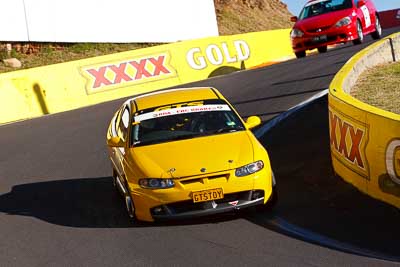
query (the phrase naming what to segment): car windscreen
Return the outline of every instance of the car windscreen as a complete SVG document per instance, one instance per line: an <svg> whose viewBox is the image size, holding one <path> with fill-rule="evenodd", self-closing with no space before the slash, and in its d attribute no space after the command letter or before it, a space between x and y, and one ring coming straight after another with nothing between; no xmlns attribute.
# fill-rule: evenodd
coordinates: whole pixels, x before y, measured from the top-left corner
<svg viewBox="0 0 400 267"><path fill-rule="evenodd" d="M314 1L309 3L305 5L300 14L299 17L300 20L328 13L330 12L352 8L353 5L352 0L322 0L318 1Z"/></svg>
<svg viewBox="0 0 400 267"><path fill-rule="evenodd" d="M180 103L143 110L134 114L131 132L131 146L140 146L172 141L201 137L211 135L241 131L245 129L244 125L236 114L224 100L217 99L194 101L186 103Z"/></svg>

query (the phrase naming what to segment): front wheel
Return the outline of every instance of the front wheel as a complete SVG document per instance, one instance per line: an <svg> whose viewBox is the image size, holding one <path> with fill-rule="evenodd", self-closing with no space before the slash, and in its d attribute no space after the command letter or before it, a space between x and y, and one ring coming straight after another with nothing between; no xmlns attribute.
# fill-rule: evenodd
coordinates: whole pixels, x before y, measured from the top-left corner
<svg viewBox="0 0 400 267"><path fill-rule="evenodd" d="M114 186L123 198L128 215L131 219L131 220L135 221L136 220L135 211L135 206L129 190L128 185L126 179L120 177L114 169L113 170L113 184Z"/></svg>
<svg viewBox="0 0 400 267"><path fill-rule="evenodd" d="M304 51L298 51L300 52L295 52L296 57L298 58L302 58L306 56L306 52Z"/></svg>
<svg viewBox="0 0 400 267"><path fill-rule="evenodd" d="M277 185L273 186L272 193L268 201L264 204L259 205L256 207L257 211L263 212L265 211L269 211L277 204L278 200L278 195L276 186Z"/></svg>
<svg viewBox="0 0 400 267"><path fill-rule="evenodd" d="M360 21L357 20L357 24L356 26L357 30L357 34L358 38L354 40L353 39L353 43L354 45L358 45L362 43L363 43L364 39L363 31L362 30L362 26L360 22Z"/></svg>
<svg viewBox="0 0 400 267"><path fill-rule="evenodd" d="M135 221L136 220L135 211L135 207L132 199L131 196L127 196L126 194L125 199L125 203L128 214L128 215L131 219L131 220Z"/></svg>
<svg viewBox="0 0 400 267"><path fill-rule="evenodd" d="M327 46L321 46L323 47L318 47L318 52L321 53L326 53L327 51Z"/></svg>
<svg viewBox="0 0 400 267"><path fill-rule="evenodd" d="M382 36L382 29L379 18L377 17L379 16L376 16L375 25L375 32L374 32L371 34L372 38L376 40L381 38Z"/></svg>

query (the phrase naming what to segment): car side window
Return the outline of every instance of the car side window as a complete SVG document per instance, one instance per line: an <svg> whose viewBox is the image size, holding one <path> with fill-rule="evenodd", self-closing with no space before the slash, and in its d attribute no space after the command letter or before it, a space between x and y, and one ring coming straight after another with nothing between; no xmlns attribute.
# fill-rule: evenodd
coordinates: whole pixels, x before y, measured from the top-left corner
<svg viewBox="0 0 400 267"><path fill-rule="evenodd" d="M116 130L117 128L117 133L120 138L121 138L125 143L127 139L129 122L130 114L129 110L127 106L125 106L122 110L122 112L120 112L119 117L116 121L118 124Z"/></svg>
<svg viewBox="0 0 400 267"><path fill-rule="evenodd" d="M120 108L114 115L110 125L109 132L110 136L118 136L117 129L119 124L121 111Z"/></svg>

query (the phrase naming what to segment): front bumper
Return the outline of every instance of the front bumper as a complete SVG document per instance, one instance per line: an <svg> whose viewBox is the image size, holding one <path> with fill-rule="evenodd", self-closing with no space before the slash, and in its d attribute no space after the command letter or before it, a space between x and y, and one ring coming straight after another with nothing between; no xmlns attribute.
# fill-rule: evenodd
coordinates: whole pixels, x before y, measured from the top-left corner
<svg viewBox="0 0 400 267"><path fill-rule="evenodd" d="M265 203L272 193L272 174L271 169L266 166L259 172L243 177L236 177L233 170L227 172L215 173L202 176L191 177L175 180L175 188L165 189L151 190L140 188L134 183L129 183L131 195L136 209L135 213L138 220L148 221L197 217L236 210ZM194 203L192 199L192 192L206 190L216 188L222 188L224 195L223 199L205 202Z"/></svg>
<svg viewBox="0 0 400 267"><path fill-rule="evenodd" d="M317 32L313 33L309 32L305 32L302 37L298 37L292 38L292 47L294 52L298 52L315 49L316 48L335 44L344 43L354 40L358 38L357 34L357 30L354 24L350 24L350 25L339 28L332 27L325 31Z"/></svg>
<svg viewBox="0 0 400 267"><path fill-rule="evenodd" d="M155 220L162 221L160 220L182 219L186 219L199 217L235 211L246 208L263 204L264 202L264 192L260 190L256 191L250 191L237 193L228 195L224 199L199 203L194 203L191 201L187 201L175 203L168 205L164 205L156 207L151 210L152 216ZM256 193L259 197L253 198Z"/></svg>

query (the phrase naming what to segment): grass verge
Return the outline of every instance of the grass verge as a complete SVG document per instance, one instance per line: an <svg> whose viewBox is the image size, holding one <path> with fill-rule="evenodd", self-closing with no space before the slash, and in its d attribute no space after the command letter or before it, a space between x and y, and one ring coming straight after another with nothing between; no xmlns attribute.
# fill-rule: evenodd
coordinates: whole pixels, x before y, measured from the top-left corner
<svg viewBox="0 0 400 267"><path fill-rule="evenodd" d="M380 65L368 70L361 74L355 86L352 88L351 95L363 102L381 109L389 111L400 115L400 62L390 63L391 64Z"/></svg>
<svg viewBox="0 0 400 267"><path fill-rule="evenodd" d="M38 43L34 45L36 51L28 53L23 49L19 50L13 49L9 55L5 52L0 53L0 73L3 72L14 71L15 69L1 64L1 60L6 58L13 57L21 61L22 65L22 69L24 69L53 64L93 57L143 48L162 44L158 43L122 43L118 44L114 43L76 43L64 44ZM33 46L30 43L29 46Z"/></svg>

